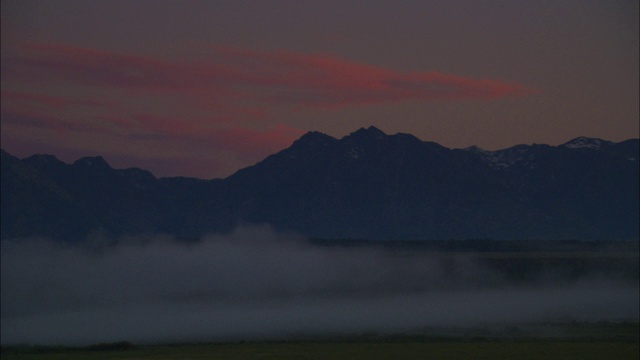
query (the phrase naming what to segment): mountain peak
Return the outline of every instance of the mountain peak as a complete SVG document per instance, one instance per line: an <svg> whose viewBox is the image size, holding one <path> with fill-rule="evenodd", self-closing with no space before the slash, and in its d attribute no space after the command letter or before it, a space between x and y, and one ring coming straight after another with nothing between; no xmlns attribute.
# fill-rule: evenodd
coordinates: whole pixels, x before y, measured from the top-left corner
<svg viewBox="0 0 640 360"><path fill-rule="evenodd" d="M93 157L84 157L79 159L73 163L74 168L75 167L82 167L101 168L105 168L110 169L111 167L102 156L95 156Z"/></svg>
<svg viewBox="0 0 640 360"><path fill-rule="evenodd" d="M377 128L373 126L371 126L367 128L362 127L356 131L348 135L348 137L356 137L361 138L363 137L375 139L377 140L385 138L387 136L384 132Z"/></svg>
<svg viewBox="0 0 640 360"><path fill-rule="evenodd" d="M320 132L316 131L310 131L305 134L295 141L294 145L306 144L309 145L317 145L326 144L331 142L338 141L336 139L330 136Z"/></svg>
<svg viewBox="0 0 640 360"><path fill-rule="evenodd" d="M328 135L321 132L315 131L309 131L300 137L299 140L327 140L332 139L336 140L334 138Z"/></svg>

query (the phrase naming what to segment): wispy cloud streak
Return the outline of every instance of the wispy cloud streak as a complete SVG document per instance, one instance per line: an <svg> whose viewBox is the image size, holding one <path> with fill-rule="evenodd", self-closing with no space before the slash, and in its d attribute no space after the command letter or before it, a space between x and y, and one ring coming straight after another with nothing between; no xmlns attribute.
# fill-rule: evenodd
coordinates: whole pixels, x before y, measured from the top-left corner
<svg viewBox="0 0 640 360"><path fill-rule="evenodd" d="M417 102L467 99L486 100L530 94L531 90L521 85L489 79L476 79L431 72L405 72L344 59L332 54L316 54L279 50L261 50L220 46L202 47L199 52L207 55L197 60L168 60L147 56L80 47L62 43L25 43L11 48L2 54L2 123L6 126L2 141L8 144L22 140L11 137L14 129L21 129L14 137L38 133L39 138L50 137L46 132L55 129L47 142L65 147L73 141L93 147L87 151L107 156L126 148L153 148L157 157L168 152L186 154L185 149L199 148L200 157L211 157L214 151L223 151L217 157L239 160L242 164L232 166L230 159L227 168L249 165L274 152L289 146L304 131L282 121L301 109L312 112L407 101ZM84 138L98 135L92 144L87 144ZM199 144L207 143L207 151ZM134 143L143 140L145 144Z"/></svg>
<svg viewBox="0 0 640 360"><path fill-rule="evenodd" d="M435 71L423 72L405 72L342 59L333 55L300 53L291 51L262 51L220 46L211 48L211 57L204 63L171 62L135 55L118 53L59 44L30 44L23 46L23 56L9 57L3 61L3 73L11 78L15 76L25 80L38 81L43 74L73 83L92 86L105 86L122 89L143 89L147 91L207 91L269 102L286 102L296 105L328 108L403 101L429 101L447 99L489 99L530 94L532 90L518 84L489 79L479 79L443 74Z"/></svg>

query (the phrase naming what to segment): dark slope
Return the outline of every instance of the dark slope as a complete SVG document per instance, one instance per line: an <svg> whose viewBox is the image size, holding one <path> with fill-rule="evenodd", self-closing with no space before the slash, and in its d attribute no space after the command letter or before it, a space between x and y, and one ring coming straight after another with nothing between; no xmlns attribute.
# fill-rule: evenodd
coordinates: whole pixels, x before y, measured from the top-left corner
<svg viewBox="0 0 640 360"><path fill-rule="evenodd" d="M267 223L280 230L295 231L308 236L327 238L410 239L488 238L497 239L638 239L638 139L617 143L581 137L556 147L545 145L522 145L491 152L474 147L462 150L446 148L431 142L424 142L408 134L387 135L371 126L339 139L316 132L306 133L290 147L228 177L209 181L189 178L156 178L148 172L138 169L113 170L101 157L83 158L68 166L51 156L39 155L21 160L2 152L2 238L43 235L78 241L92 231L100 230L112 235L161 232L183 237L197 237L210 232L230 231L239 224Z"/></svg>

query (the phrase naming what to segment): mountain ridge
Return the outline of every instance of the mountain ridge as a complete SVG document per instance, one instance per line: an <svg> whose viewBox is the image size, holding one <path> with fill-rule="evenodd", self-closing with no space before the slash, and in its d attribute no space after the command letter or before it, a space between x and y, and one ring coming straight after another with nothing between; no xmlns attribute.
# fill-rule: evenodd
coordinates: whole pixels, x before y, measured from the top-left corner
<svg viewBox="0 0 640 360"><path fill-rule="evenodd" d="M388 135L374 127L359 129L340 139L318 132L307 132L290 146L225 178L207 180L184 177L158 177L140 168L113 169L103 157L83 157L68 165L51 155L34 155L21 160L2 150L2 239L35 236L49 237L77 243L96 231L115 237L128 234L165 233L183 237L198 237L208 233L229 231L241 224L268 224L278 230L296 232L306 236L324 238L403 239L638 239L638 138L615 143L600 139L578 137L558 146L540 144L515 146L490 152L479 148L452 149L405 134Z"/></svg>

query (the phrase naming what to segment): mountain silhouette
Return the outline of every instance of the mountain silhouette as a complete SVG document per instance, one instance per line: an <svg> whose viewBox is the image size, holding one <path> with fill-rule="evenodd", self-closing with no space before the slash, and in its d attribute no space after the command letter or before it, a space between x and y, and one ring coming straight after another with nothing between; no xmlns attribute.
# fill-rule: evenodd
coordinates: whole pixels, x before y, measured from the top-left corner
<svg viewBox="0 0 640 360"><path fill-rule="evenodd" d="M155 178L150 172L139 169L113 169L102 157L86 157L68 165L49 155L35 155L21 160L2 150L2 239L41 236L77 243L95 232L114 237L129 234L164 233L186 238L196 238L208 233L229 231L242 224L270 224L274 229L320 238L401 239L638 239L639 199L638 138L616 143L598 139L579 137L559 146L539 145L520 145L497 151L489 151L478 148L452 149L405 134L388 135L374 127L360 129L340 139L317 132L309 132L285 149L224 179L205 180L185 177Z"/></svg>

